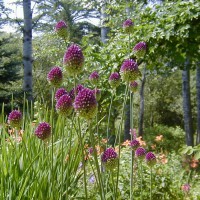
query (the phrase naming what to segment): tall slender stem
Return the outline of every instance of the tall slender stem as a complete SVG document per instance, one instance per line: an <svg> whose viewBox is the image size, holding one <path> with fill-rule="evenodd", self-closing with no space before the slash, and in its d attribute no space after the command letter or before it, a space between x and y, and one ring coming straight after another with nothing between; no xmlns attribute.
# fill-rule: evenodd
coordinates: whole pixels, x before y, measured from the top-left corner
<svg viewBox="0 0 200 200"><path fill-rule="evenodd" d="M64 188L64 182L63 178L64 174L64 130L65 122L63 117L62 119L62 126L61 135L62 133L61 138L61 199L62 199Z"/></svg>
<svg viewBox="0 0 200 200"><path fill-rule="evenodd" d="M143 198L143 192L142 188L143 182L143 176L142 169L143 171L142 163L141 159L139 163L140 163L140 178L141 180L140 191L141 189L140 194L140 199L142 200Z"/></svg>
<svg viewBox="0 0 200 200"><path fill-rule="evenodd" d="M107 126L107 139L109 142L109 129L110 119L111 111L113 100L114 94L112 93L110 107L109 108L109 112ZM108 141L106 144L106 149L108 146Z"/></svg>
<svg viewBox="0 0 200 200"><path fill-rule="evenodd" d="M150 200L152 200L152 167L150 167Z"/></svg>
<svg viewBox="0 0 200 200"><path fill-rule="evenodd" d="M133 173L134 157L134 152L131 148L131 169L130 184L130 200L134 199L133 198ZM133 94L130 90L130 129L133 130ZM131 140L133 140L133 136L131 133Z"/></svg>

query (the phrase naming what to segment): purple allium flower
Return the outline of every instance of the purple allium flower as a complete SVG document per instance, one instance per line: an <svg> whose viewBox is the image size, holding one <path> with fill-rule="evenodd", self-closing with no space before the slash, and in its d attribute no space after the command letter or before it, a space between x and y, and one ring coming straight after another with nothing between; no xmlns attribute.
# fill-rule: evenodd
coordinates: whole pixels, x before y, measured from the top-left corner
<svg viewBox="0 0 200 200"><path fill-rule="evenodd" d="M74 102L74 106L75 110L79 116L85 118L87 120L93 119L96 114L97 110L97 102L92 90L88 89L89 88L85 88L81 90L76 97Z"/></svg>
<svg viewBox="0 0 200 200"><path fill-rule="evenodd" d="M61 68L56 66L57 67L53 67L50 71L47 76L47 79L50 84L55 87L59 87L62 83L63 76Z"/></svg>
<svg viewBox="0 0 200 200"><path fill-rule="evenodd" d="M71 97L69 95L65 94L66 95L61 96L59 100L57 101L56 106L56 110L58 113L59 114L67 117L68 116L70 115L73 109L73 106Z"/></svg>
<svg viewBox="0 0 200 200"><path fill-rule="evenodd" d="M127 20L123 22L123 28L126 33L130 33L134 30L133 29L134 24L131 19L127 19Z"/></svg>
<svg viewBox="0 0 200 200"><path fill-rule="evenodd" d="M101 90L96 88L93 90L92 90L95 97L97 101L99 101L101 97Z"/></svg>
<svg viewBox="0 0 200 200"><path fill-rule="evenodd" d="M142 147L138 147L135 152L136 157L139 159L144 159L146 154L146 150Z"/></svg>
<svg viewBox="0 0 200 200"><path fill-rule="evenodd" d="M117 88L120 84L120 77L119 73L115 72L111 74L109 78L109 83L112 88Z"/></svg>
<svg viewBox="0 0 200 200"><path fill-rule="evenodd" d="M187 183L181 186L182 191L186 192L187 194L190 190L190 185Z"/></svg>
<svg viewBox="0 0 200 200"><path fill-rule="evenodd" d="M88 150L88 153L91 155L94 151L92 147L91 146Z"/></svg>
<svg viewBox="0 0 200 200"><path fill-rule="evenodd" d="M133 51L136 57L139 58L143 58L145 55L146 54L147 46L145 42L139 42L138 45L137 43L133 49Z"/></svg>
<svg viewBox="0 0 200 200"><path fill-rule="evenodd" d="M91 73L89 77L90 82L94 85L97 86L98 84L99 76L98 72L95 71Z"/></svg>
<svg viewBox="0 0 200 200"><path fill-rule="evenodd" d="M139 141L135 139L130 142L130 147L134 150L136 150L140 145Z"/></svg>
<svg viewBox="0 0 200 200"><path fill-rule="evenodd" d="M111 170L115 168L117 166L118 160L118 156L114 149L112 148L107 148L103 153L101 157L102 163L106 166L104 167L108 170Z"/></svg>
<svg viewBox="0 0 200 200"><path fill-rule="evenodd" d="M131 83L130 81L129 87L130 91L134 93L135 92L137 91L138 87L138 83L136 81L132 81Z"/></svg>
<svg viewBox="0 0 200 200"><path fill-rule="evenodd" d="M146 157L145 157L147 165L151 167L156 164L156 157L152 152L148 152L146 155Z"/></svg>
<svg viewBox="0 0 200 200"><path fill-rule="evenodd" d="M60 88L56 91L55 98L57 102L61 96L67 94L68 94L66 90L64 88Z"/></svg>
<svg viewBox="0 0 200 200"><path fill-rule="evenodd" d="M51 134L51 125L50 127L49 123L45 122L40 122L35 131L35 135L40 139L44 140L48 138Z"/></svg>
<svg viewBox="0 0 200 200"><path fill-rule="evenodd" d="M63 21L62 20L60 21L56 24L55 29L59 37L64 38L62 39L66 39L68 35L67 30L67 24Z"/></svg>
<svg viewBox="0 0 200 200"><path fill-rule="evenodd" d="M77 96L79 92L83 89L84 89L84 86L80 84L76 86L76 94ZM75 92L74 87L69 93L69 95L73 101L75 98Z"/></svg>
<svg viewBox="0 0 200 200"><path fill-rule="evenodd" d="M74 75L78 74L82 71L84 62L84 57L81 48L76 44L72 44L67 50L64 55L63 61L64 67L65 65L66 70L69 74L70 75Z"/></svg>
<svg viewBox="0 0 200 200"><path fill-rule="evenodd" d="M120 69L120 73L122 77L122 81L123 80L127 82L130 82L136 80L137 78L140 74L140 72L139 72L137 63L132 59L128 59L124 61Z"/></svg>
<svg viewBox="0 0 200 200"><path fill-rule="evenodd" d="M8 123L14 128L20 128L20 127L22 123L22 116L21 112L17 110L14 110L9 114L8 119Z"/></svg>

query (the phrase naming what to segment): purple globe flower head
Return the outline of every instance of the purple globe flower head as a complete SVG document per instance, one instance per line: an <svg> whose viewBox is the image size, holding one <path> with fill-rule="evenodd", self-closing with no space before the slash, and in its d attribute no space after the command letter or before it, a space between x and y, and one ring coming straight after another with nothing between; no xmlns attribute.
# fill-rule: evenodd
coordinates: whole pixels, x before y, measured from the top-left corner
<svg viewBox="0 0 200 200"><path fill-rule="evenodd" d="M140 74L137 63L132 59L128 59L124 61L120 69L120 73L123 81L129 82L134 81L140 76Z"/></svg>
<svg viewBox="0 0 200 200"><path fill-rule="evenodd" d="M72 44L67 50L64 55L63 62L64 65L66 70L69 75L76 75L80 73L82 71L84 63L84 57L81 48L76 44Z"/></svg>
<svg viewBox="0 0 200 200"><path fill-rule="evenodd" d="M135 151L135 156L139 159L141 160L145 158L146 152L146 150L142 147L138 147Z"/></svg>
<svg viewBox="0 0 200 200"><path fill-rule="evenodd" d="M74 102L74 106L75 110L79 116L86 119L86 120L90 120L95 117L97 110L97 102L92 90L88 89L89 88L85 88L81 90L77 95Z"/></svg>
<svg viewBox="0 0 200 200"><path fill-rule="evenodd" d="M98 72L95 71L91 73L89 77L90 82L94 85L97 86L98 84L99 79L99 75Z"/></svg>
<svg viewBox="0 0 200 200"><path fill-rule="evenodd" d="M125 32L125 33L129 33L133 32L134 23L133 23L131 19L127 19L127 20L123 22L123 28Z"/></svg>
<svg viewBox="0 0 200 200"><path fill-rule="evenodd" d="M64 39L66 39L68 37L67 24L62 20L58 22L57 23L55 26L55 31L57 32L58 36Z"/></svg>
<svg viewBox="0 0 200 200"><path fill-rule="evenodd" d="M76 94L77 96L79 92L83 89L84 89L84 86L80 84L76 86ZM74 87L69 93L69 95L73 101L75 98L75 92Z"/></svg>
<svg viewBox="0 0 200 200"><path fill-rule="evenodd" d="M56 66L57 67L53 67L50 71L47 76L47 79L50 84L55 87L58 87L62 84L63 76L61 68Z"/></svg>
<svg viewBox="0 0 200 200"><path fill-rule="evenodd" d="M8 123L12 126L10 127L17 128L19 129L21 127L22 121L22 116L21 112L17 110L13 110L10 114L9 112L8 121Z"/></svg>
<svg viewBox="0 0 200 200"><path fill-rule="evenodd" d="M72 100L70 96L66 94L62 96L61 96L57 102L56 105L56 110L58 113L59 114L66 117L70 115L72 113L73 107Z"/></svg>
<svg viewBox="0 0 200 200"><path fill-rule="evenodd" d="M97 101L99 101L101 97L101 90L96 88L93 90L92 90L95 97Z"/></svg>
<svg viewBox="0 0 200 200"><path fill-rule="evenodd" d="M56 91L55 96L55 100L58 101L60 97L66 94L69 94L67 92L64 88L60 88Z"/></svg>
<svg viewBox="0 0 200 200"><path fill-rule="evenodd" d="M156 163L156 157L152 152L148 152L145 157L147 165L151 167L153 167Z"/></svg>
<svg viewBox="0 0 200 200"><path fill-rule="evenodd" d="M145 56L147 48L147 46L145 42L140 42L134 46L133 51L135 55L138 59L141 58L143 58Z"/></svg>
<svg viewBox="0 0 200 200"><path fill-rule="evenodd" d="M117 88L120 84L120 74L116 72L115 72L111 74L109 78L109 83L112 88Z"/></svg>
<svg viewBox="0 0 200 200"><path fill-rule="evenodd" d="M136 81L132 81L131 83L130 81L129 87L130 91L134 93L135 92L137 91L138 87L138 83Z"/></svg>
<svg viewBox="0 0 200 200"><path fill-rule="evenodd" d="M35 131L35 135L40 139L42 140L46 140L51 134L51 127L49 123L45 122L40 122Z"/></svg>
<svg viewBox="0 0 200 200"><path fill-rule="evenodd" d="M140 145L139 141L135 139L130 142L130 147L134 150L136 150Z"/></svg>
<svg viewBox="0 0 200 200"><path fill-rule="evenodd" d="M107 170L113 170L115 167L116 169L116 167L118 163L118 156L114 149L112 148L107 148L103 153L101 157L102 162Z"/></svg>

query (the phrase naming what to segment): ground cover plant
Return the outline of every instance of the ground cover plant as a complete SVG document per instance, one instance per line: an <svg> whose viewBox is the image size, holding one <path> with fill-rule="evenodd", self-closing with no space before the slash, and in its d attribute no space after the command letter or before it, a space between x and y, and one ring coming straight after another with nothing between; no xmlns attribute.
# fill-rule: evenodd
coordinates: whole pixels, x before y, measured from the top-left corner
<svg viewBox="0 0 200 200"><path fill-rule="evenodd" d="M119 69L109 75L107 81L112 91L112 95L106 116L99 118L101 110L100 101L103 88L99 88L99 81L101 77L98 71L91 71L88 80L81 80L79 75L83 71L85 59L80 45L68 41L68 34L67 24L63 21L59 21L56 25L55 30L60 38L66 42L67 50L63 50L63 60L62 67L54 66L46 76L46 82L51 85L51 105L39 98L33 103L26 100L25 94L22 108L15 108L11 102L13 109L7 116L4 111L2 106L0 131L1 135L1 151L0 155L1 171L0 175L1 185L0 199L109 199L200 199L200 178L198 169L199 147L183 148L178 152L182 144L171 144L183 139L181 128L171 129L160 125L146 131L153 134L145 138L139 137L133 126L133 98L138 89L141 76L141 65L147 52L147 44L143 41L136 43L134 47L130 47L130 35L133 30L134 25L131 19L126 19L123 24L123 33L129 36L128 44L127 57L122 63ZM113 108L113 96L117 95L117 89L120 85L124 85L124 93L120 101L121 106L119 118L116 124L114 142L110 142L111 135L109 130L111 112ZM121 137L123 130L126 100L129 99L130 107L130 136L131 140L123 141ZM106 133L100 133L101 123L106 117ZM64 77L68 77L71 81L70 88L63 86Z"/></svg>

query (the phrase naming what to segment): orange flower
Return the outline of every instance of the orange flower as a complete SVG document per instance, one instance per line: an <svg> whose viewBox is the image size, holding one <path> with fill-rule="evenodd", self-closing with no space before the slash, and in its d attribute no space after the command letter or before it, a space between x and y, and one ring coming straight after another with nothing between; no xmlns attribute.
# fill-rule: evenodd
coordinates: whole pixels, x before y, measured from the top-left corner
<svg viewBox="0 0 200 200"><path fill-rule="evenodd" d="M130 146L130 140L125 140L127 141L124 141L121 145L126 147L129 146Z"/></svg>
<svg viewBox="0 0 200 200"><path fill-rule="evenodd" d="M162 164L164 164L168 163L168 160L165 154L161 154L160 156L159 154L159 159Z"/></svg>
<svg viewBox="0 0 200 200"><path fill-rule="evenodd" d="M194 169L198 167L199 165L199 161L194 159L194 157L193 157L190 163L190 167Z"/></svg>
<svg viewBox="0 0 200 200"><path fill-rule="evenodd" d="M105 138L104 138L100 141L104 144L105 144L109 141Z"/></svg>
<svg viewBox="0 0 200 200"><path fill-rule="evenodd" d="M141 146L145 147L146 146L146 142L142 139L142 136L135 138L139 141L140 145Z"/></svg>
<svg viewBox="0 0 200 200"><path fill-rule="evenodd" d="M163 141L163 135L159 135L157 136L156 136L155 140L156 142L160 142Z"/></svg>
<svg viewBox="0 0 200 200"><path fill-rule="evenodd" d="M156 144L152 144L151 147L154 151L156 148Z"/></svg>

